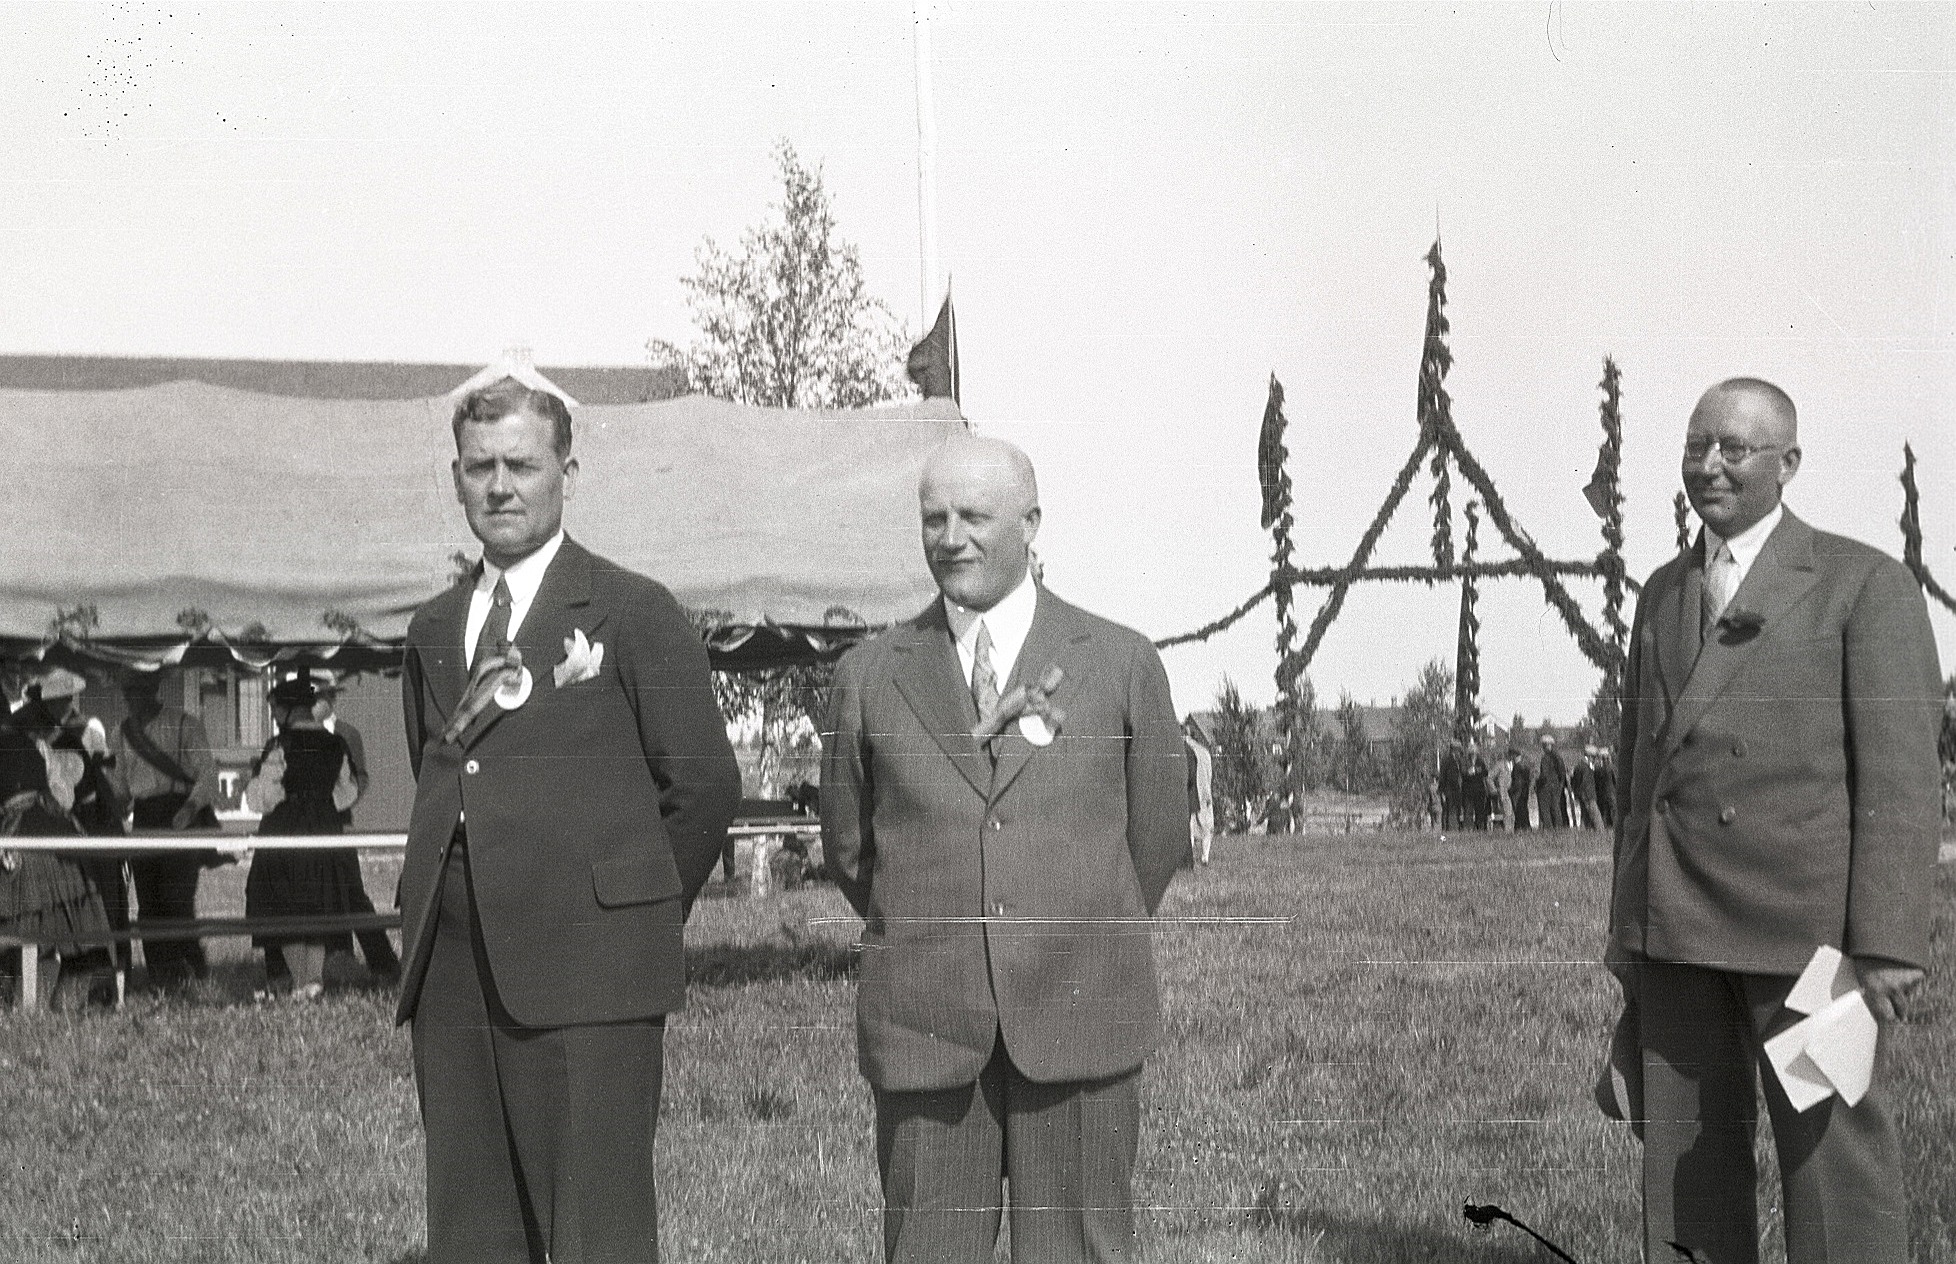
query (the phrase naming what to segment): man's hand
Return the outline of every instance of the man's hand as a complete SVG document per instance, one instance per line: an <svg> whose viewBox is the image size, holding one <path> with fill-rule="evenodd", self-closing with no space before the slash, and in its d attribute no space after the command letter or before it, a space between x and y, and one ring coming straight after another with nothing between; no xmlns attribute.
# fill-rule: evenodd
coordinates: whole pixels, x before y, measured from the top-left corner
<svg viewBox="0 0 1956 1264"><path fill-rule="evenodd" d="M199 814L199 807L193 800L182 805L172 817L170 828L175 831L181 831L188 830L196 821Z"/></svg>
<svg viewBox="0 0 1956 1264"><path fill-rule="evenodd" d="M1858 956L1853 959L1855 970L1871 1011L1883 1023L1898 1021L1906 1016L1906 1001L1926 976L1923 969L1880 957Z"/></svg>

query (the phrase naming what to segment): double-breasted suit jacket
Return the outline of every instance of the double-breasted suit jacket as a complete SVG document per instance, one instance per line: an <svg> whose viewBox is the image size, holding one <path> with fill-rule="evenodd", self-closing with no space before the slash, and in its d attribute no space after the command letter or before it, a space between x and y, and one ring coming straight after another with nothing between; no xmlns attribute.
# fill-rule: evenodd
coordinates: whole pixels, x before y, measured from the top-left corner
<svg viewBox="0 0 1956 1264"><path fill-rule="evenodd" d="M712 869L739 798L739 773L712 693L702 641L666 588L564 540L514 638L533 680L530 697L514 710L492 704L451 744L439 738L468 685L463 639L473 582L463 582L419 609L408 630L404 671L407 742L418 783L400 889L406 971L396 1020L412 1017L433 936L435 903L449 843L465 813L470 874L482 939L498 994L511 1017L525 1026L555 1027L646 1018L679 1009L684 995L682 928L688 906ZM576 631L605 650L595 677L558 687L554 669Z"/></svg>
<svg viewBox="0 0 1956 1264"><path fill-rule="evenodd" d="M1071 606L1041 587L1031 628L1003 690L1040 679L1055 665L1064 675L1050 701L1064 715L1052 744L1037 748L1013 725L996 743L996 764L970 733L978 719L941 601L841 660L832 692L822 795L826 861L864 923L858 1003L858 1063L872 1086L888 1092L951 1088L976 1081L1001 1036L1012 1062L1030 1081L1087 1081L1136 1069L1158 1043L1160 1016L1151 945L1151 918L1188 846L1185 753L1165 674L1153 646L1135 632Z"/></svg>
<svg viewBox="0 0 1956 1264"><path fill-rule="evenodd" d="M1630 650L1621 732L1610 953L1761 974L1798 975L1818 945L1925 966L1939 816L1935 737L1943 688L1923 597L1909 572L1895 560L1858 542L1815 530L1788 512L1774 529L1718 623L1701 633L1704 572L1701 542L1654 572L1639 602Z"/></svg>

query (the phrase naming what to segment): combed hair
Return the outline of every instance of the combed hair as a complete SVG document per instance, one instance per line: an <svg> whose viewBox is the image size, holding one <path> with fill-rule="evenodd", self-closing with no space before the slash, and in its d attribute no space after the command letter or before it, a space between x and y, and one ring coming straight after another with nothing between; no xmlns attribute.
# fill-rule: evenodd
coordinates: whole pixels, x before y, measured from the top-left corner
<svg viewBox="0 0 1956 1264"><path fill-rule="evenodd" d="M492 423L515 414L527 414L549 421L553 427L553 445L560 459L568 459L572 446L572 420L567 407L559 397L549 392L530 387L512 377L504 377L496 382L468 393L458 401L453 415L452 428L458 448L463 425L470 423Z"/></svg>

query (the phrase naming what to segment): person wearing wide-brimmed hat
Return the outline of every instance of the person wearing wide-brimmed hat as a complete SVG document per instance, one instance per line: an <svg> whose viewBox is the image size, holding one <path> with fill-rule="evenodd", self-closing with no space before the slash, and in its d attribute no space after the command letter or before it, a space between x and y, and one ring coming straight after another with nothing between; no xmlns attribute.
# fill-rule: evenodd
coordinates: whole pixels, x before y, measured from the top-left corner
<svg viewBox="0 0 1956 1264"><path fill-rule="evenodd" d="M343 829L352 829L352 809L364 795L371 783L363 736L357 727L336 713L335 706L342 683L332 671L317 667L310 673L317 695L312 714L328 732L339 735L347 749L347 778L351 781L350 802L342 798L339 819ZM356 938L370 974L379 980L397 980L400 970L399 957L386 929L376 928L348 934L343 932L329 937L326 942L328 957L340 952L351 956ZM366 891L358 854L349 848L335 853L337 863L344 871L344 880L353 912L371 914L376 910Z"/></svg>
<svg viewBox="0 0 1956 1264"><path fill-rule="evenodd" d="M109 924L95 886L75 861L49 853L6 849L4 839L19 835L32 836L80 834L80 828L51 791L44 752L31 734L10 716L0 716L0 929L30 945L20 952L39 952L42 995L51 997L59 980L62 961L108 940Z"/></svg>
<svg viewBox="0 0 1956 1264"><path fill-rule="evenodd" d="M264 812L258 832L262 836L340 834L343 828L334 792L348 759L345 740L326 729L313 711L318 695L310 675L300 670L279 678L268 696L279 730L260 755L249 797ZM246 886L247 918L328 916L356 912L357 866L349 876L344 854L330 848L261 850L255 854ZM326 935L260 932L253 941L265 954L269 990L308 1000L322 995Z"/></svg>
<svg viewBox="0 0 1956 1264"><path fill-rule="evenodd" d="M22 704L13 714L14 724L33 740L45 762L52 799L85 835L115 837L124 835L127 800L101 720L84 715L80 705L88 680L74 671L55 666L27 684ZM72 857L99 896L111 930L120 933L129 930L129 896L122 856ZM62 962L70 982L93 975L98 996L107 1000L113 972L130 968L130 946L125 939L80 952Z"/></svg>

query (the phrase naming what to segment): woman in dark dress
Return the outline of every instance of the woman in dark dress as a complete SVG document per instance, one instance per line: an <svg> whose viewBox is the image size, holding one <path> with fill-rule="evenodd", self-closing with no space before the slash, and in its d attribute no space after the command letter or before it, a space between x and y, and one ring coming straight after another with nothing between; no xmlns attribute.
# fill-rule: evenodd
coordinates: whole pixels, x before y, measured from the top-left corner
<svg viewBox="0 0 1956 1264"><path fill-rule="evenodd" d="M279 731L260 758L257 774L282 762L282 797L263 815L258 832L260 836L340 834L343 826L333 794L349 755L343 740L314 718L315 687L308 673L299 673L280 680L269 695ZM357 908L340 853L329 849L261 849L255 854L245 888L247 917L315 917L351 913ZM268 983L273 992L290 991L296 999L311 1000L322 995L326 933L309 933L303 936L275 932L254 936L254 944L265 951Z"/></svg>
<svg viewBox="0 0 1956 1264"><path fill-rule="evenodd" d="M0 929L38 944L42 995L51 997L59 980L62 959L78 956L85 948L108 943L109 925L99 893L78 862L48 853L6 849L6 836L80 835L81 829L51 793L45 758L31 736L6 717L0 717Z"/></svg>

